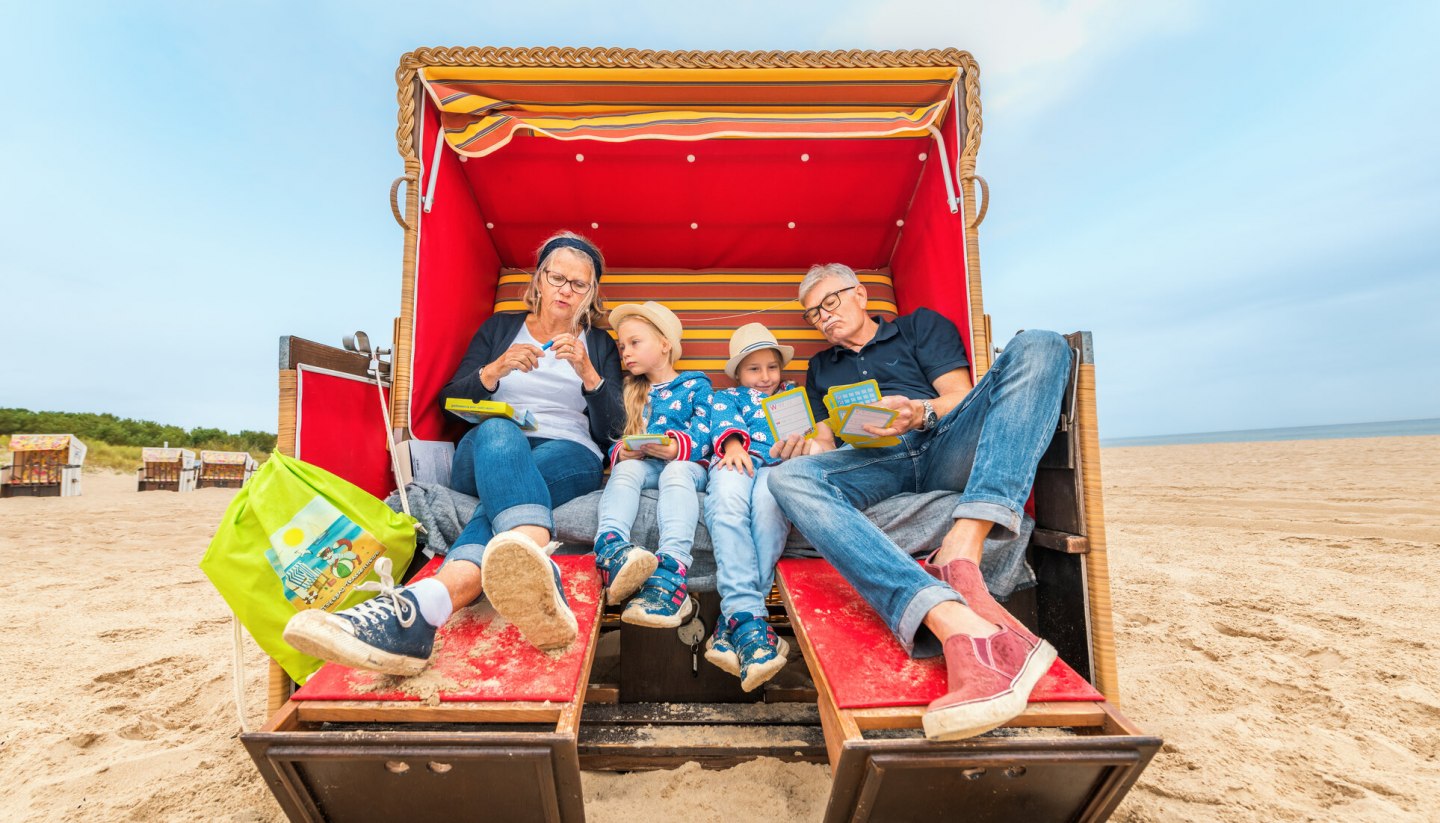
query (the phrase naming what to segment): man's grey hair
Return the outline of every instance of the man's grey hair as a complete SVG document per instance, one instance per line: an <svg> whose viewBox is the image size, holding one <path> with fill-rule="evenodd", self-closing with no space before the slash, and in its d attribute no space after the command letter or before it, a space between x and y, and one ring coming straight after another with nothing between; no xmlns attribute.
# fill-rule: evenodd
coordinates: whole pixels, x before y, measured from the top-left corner
<svg viewBox="0 0 1440 823"><path fill-rule="evenodd" d="M830 263L812 266L800 283L797 297L803 301L804 296L819 282L828 277L837 277L848 285L859 286L860 282L854 270L848 266L840 263Z"/></svg>

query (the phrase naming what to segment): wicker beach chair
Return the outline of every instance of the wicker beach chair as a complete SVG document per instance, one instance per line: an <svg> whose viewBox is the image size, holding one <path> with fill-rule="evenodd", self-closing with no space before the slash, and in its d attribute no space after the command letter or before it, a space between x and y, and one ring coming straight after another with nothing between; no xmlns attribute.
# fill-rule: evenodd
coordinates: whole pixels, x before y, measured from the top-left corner
<svg viewBox="0 0 1440 823"><path fill-rule="evenodd" d="M0 466L0 498L29 496L44 497L80 496L83 464L87 449L86 445L72 434L16 434L11 436L8 447L11 454L9 461Z"/></svg>
<svg viewBox="0 0 1440 823"><path fill-rule="evenodd" d="M166 446L158 448L150 447L142 449L141 460L142 464L137 471L137 491L163 490L181 492L195 490L200 469L194 451Z"/></svg>
<svg viewBox="0 0 1440 823"><path fill-rule="evenodd" d="M391 188L391 208L404 234L401 299L391 360L290 337L281 339L278 447L384 497L397 483L383 428L396 432L401 455L440 455L463 431L442 416L436 401L475 329L494 311L518 308L535 247L553 230L570 227L597 240L610 263L602 286L610 303L654 299L674 308L685 324L685 368L704 369L721 385L729 331L758 319L798 351L787 376L798 380L824 341L800 316L795 287L811 263L838 261L855 266L869 289L872 310L887 316L929 306L958 325L978 381L993 361L993 338L981 301L978 231L988 205L985 182L975 174L981 127L978 66L967 52L646 52L618 49L421 49L403 56L398 72L399 148L406 172ZM432 691L405 689L329 665L299 689L272 665L268 722L242 738L285 812L294 820L366 819L401 809L411 819L446 819L482 808L505 820L581 820L579 769L665 769L691 760L722 767L760 756L830 763L835 778L827 821L972 819L1103 820L1113 811L1161 743L1121 716L1112 630L1090 336L1076 333L1076 370L1058 429L1033 491L1037 528L1028 551L1040 585L1009 603L1016 615L1054 643L1062 657L1026 713L1009 726L973 740L931 744L920 731L920 714L944 673L905 658L853 591L821 560L783 560L770 619L803 650L802 674L749 695L697 657L695 642L672 633L627 627L588 598L595 583L586 556L562 557L585 639L553 671L526 657L483 615L445 628ZM855 667L851 650L863 642L889 669ZM594 662L618 635L619 664ZM703 593L701 616L713 621L719 598ZM699 734L718 725L736 734Z"/></svg>
<svg viewBox="0 0 1440 823"><path fill-rule="evenodd" d="M247 452L203 450L200 453L198 476L196 484L197 488L242 488L258 467L257 460Z"/></svg>

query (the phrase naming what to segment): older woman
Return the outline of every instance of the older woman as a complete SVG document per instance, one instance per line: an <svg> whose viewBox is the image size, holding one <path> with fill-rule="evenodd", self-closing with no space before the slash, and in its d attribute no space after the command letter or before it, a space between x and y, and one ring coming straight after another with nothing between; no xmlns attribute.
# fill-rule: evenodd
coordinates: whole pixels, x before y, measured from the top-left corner
<svg viewBox="0 0 1440 823"><path fill-rule="evenodd" d="M528 310L493 314L476 332L453 379L442 389L440 403L449 398L500 401L531 412L539 426L527 433L509 418L489 418L469 430L457 445L450 483L455 490L478 497L479 505L435 576L403 588L384 586L380 597L333 615L315 609L297 615L286 628L286 640L302 651L351 666L398 674L416 674L427 665L436 629L456 610L487 594L496 610L536 646L546 650L567 646L577 634L576 621L563 596L559 571L544 549L551 542L552 508L601 487L603 456L624 427L620 362L614 341L598 325L603 303L599 287L604 268L602 255L591 242L571 232L561 232L548 239L538 251L536 270L524 299Z"/></svg>

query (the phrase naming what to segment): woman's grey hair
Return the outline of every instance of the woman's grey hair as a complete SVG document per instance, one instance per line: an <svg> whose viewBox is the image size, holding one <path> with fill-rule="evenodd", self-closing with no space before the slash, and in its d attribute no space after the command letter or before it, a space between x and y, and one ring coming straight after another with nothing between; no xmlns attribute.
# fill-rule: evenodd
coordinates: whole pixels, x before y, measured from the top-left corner
<svg viewBox="0 0 1440 823"><path fill-rule="evenodd" d="M799 284L798 298L803 300L804 296L820 281L828 277L837 277L849 285L859 286L860 282L854 270L846 265L838 263L813 265Z"/></svg>

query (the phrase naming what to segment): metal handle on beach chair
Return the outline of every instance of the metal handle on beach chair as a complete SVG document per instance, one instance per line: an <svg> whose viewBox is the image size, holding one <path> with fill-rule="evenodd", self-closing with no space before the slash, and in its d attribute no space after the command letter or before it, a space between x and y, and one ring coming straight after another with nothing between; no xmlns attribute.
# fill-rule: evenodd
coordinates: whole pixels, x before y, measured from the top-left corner
<svg viewBox="0 0 1440 823"><path fill-rule="evenodd" d="M399 207L397 195L401 184L405 183L413 187L416 183L413 175L406 174L396 178L392 183L390 190L390 204L394 218L401 228L408 232L411 228Z"/></svg>
<svg viewBox="0 0 1440 823"><path fill-rule="evenodd" d="M970 174L961 178L961 186L972 180L979 184L981 197L979 207L975 218L967 225L966 229L975 229L982 223L986 215L990 198L987 180L978 175Z"/></svg>

